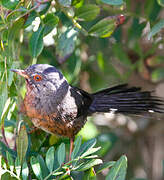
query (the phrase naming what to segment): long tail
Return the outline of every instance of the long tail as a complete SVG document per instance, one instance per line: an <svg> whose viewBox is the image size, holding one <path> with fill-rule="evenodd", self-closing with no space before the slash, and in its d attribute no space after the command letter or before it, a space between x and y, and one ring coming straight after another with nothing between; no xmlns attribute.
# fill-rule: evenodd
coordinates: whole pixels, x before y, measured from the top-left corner
<svg viewBox="0 0 164 180"><path fill-rule="evenodd" d="M129 88L127 84L122 84L124 85L120 85L97 92L93 94L93 101L89 109L91 113L98 112L108 112L113 111L116 113L121 113L138 114L146 112L153 112L164 113L164 100L162 100L158 97L152 95L152 92L146 91L141 91L141 88L135 87L133 87Z"/></svg>

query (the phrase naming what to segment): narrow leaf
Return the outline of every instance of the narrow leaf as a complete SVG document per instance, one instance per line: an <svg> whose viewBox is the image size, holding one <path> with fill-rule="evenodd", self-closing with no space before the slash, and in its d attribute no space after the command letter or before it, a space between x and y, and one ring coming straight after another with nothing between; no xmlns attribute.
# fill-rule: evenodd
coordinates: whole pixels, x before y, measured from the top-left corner
<svg viewBox="0 0 164 180"><path fill-rule="evenodd" d="M158 23L154 25L148 35L148 40L150 40L152 36L153 36L159 32L164 26L164 19L161 19Z"/></svg>
<svg viewBox="0 0 164 180"><path fill-rule="evenodd" d="M27 134L25 125L22 125L19 130L18 135L16 139L17 151L20 162L22 164L25 158L28 146L28 136Z"/></svg>
<svg viewBox="0 0 164 180"><path fill-rule="evenodd" d="M17 157L15 161L15 168L17 176L20 177L21 169L21 164L19 158Z"/></svg>
<svg viewBox="0 0 164 180"><path fill-rule="evenodd" d="M44 30L43 26L40 26L36 32L33 32L33 33L30 39L30 44L29 44L32 57L34 58L38 56L39 56L43 49L43 38Z"/></svg>
<svg viewBox="0 0 164 180"><path fill-rule="evenodd" d="M75 170L80 171L84 171L91 168L92 167L96 165L101 164L103 163L101 159L94 159L90 160L77 169Z"/></svg>
<svg viewBox="0 0 164 180"><path fill-rule="evenodd" d="M13 172L14 168L14 162L12 157L8 151L7 150L6 155L8 164L11 172Z"/></svg>
<svg viewBox="0 0 164 180"><path fill-rule="evenodd" d="M127 165L127 160L126 156L123 155L119 160L115 162L114 166L110 169L108 175L107 175L105 180L110 180L108 179L113 180L125 180Z"/></svg>
<svg viewBox="0 0 164 180"><path fill-rule="evenodd" d="M97 5L91 4L88 4L84 5L81 7L77 9L76 9L75 13L75 17L79 19L79 20L90 21L91 21L96 18L100 11L100 9Z"/></svg>
<svg viewBox="0 0 164 180"><path fill-rule="evenodd" d="M110 5L122 5L123 4L123 0L101 0L102 2Z"/></svg>
<svg viewBox="0 0 164 180"><path fill-rule="evenodd" d="M36 157L32 156L30 160L30 161L32 168L32 169L34 173L38 179L43 179L42 176L41 168L38 160Z"/></svg>
<svg viewBox="0 0 164 180"><path fill-rule="evenodd" d="M25 22L24 18L19 18L21 19L16 20L13 24L11 28L10 27L9 32L8 39L10 44L11 44L15 41L12 41L17 37L19 37L17 36L21 34L19 33L24 24L24 20Z"/></svg>
<svg viewBox="0 0 164 180"><path fill-rule="evenodd" d="M29 169L26 161L25 161L22 166L22 176L23 180L27 180L28 178L29 173Z"/></svg>
<svg viewBox="0 0 164 180"><path fill-rule="evenodd" d="M82 137L80 136L78 136L74 143L74 147L73 151L71 155L71 159L74 159L79 151L81 144Z"/></svg>
<svg viewBox="0 0 164 180"><path fill-rule="evenodd" d="M98 168L96 172L97 174L101 172L103 170L107 168L108 168L112 167L115 163L115 161L109 161L111 162L107 162L102 165Z"/></svg>
<svg viewBox="0 0 164 180"><path fill-rule="evenodd" d="M54 147L53 146L49 148L46 154L46 164L50 172L54 171L53 170L54 162Z"/></svg>
<svg viewBox="0 0 164 180"><path fill-rule="evenodd" d="M59 147L57 152L57 156L58 162L61 166L63 162L64 162L65 158L65 145L63 142Z"/></svg>
<svg viewBox="0 0 164 180"><path fill-rule="evenodd" d="M93 36L105 38L105 37L109 37L114 31L116 27L116 19L112 18L108 17L110 18L106 18L101 20L97 23L91 27L88 33Z"/></svg>
<svg viewBox="0 0 164 180"><path fill-rule="evenodd" d="M48 168L47 168L44 160L42 156L40 155L38 155L37 158L40 165L43 178L47 176L49 173L49 172ZM53 159L53 155L51 159L52 161Z"/></svg>
<svg viewBox="0 0 164 180"><path fill-rule="evenodd" d="M98 148L91 148L82 155L81 157L85 157L96 152L102 148L100 147L96 147Z"/></svg>
<svg viewBox="0 0 164 180"><path fill-rule="evenodd" d="M96 144L96 139L94 138L92 139L91 139L83 144L81 145L80 150L78 154L80 156L90 149L91 148Z"/></svg>

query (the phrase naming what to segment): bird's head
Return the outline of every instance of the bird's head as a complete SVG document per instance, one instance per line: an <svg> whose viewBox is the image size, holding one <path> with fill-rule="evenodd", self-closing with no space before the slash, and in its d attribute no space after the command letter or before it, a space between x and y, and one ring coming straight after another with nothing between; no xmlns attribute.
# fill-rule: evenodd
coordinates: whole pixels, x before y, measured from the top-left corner
<svg viewBox="0 0 164 180"><path fill-rule="evenodd" d="M63 87L63 88L68 86L66 79L63 77L62 73L53 66L46 64L35 64L30 66L24 70L16 69L11 69L11 71L15 72L20 75L26 79L26 84L27 90L33 91L37 93L42 92L40 93L44 94L52 92L55 93L58 89Z"/></svg>

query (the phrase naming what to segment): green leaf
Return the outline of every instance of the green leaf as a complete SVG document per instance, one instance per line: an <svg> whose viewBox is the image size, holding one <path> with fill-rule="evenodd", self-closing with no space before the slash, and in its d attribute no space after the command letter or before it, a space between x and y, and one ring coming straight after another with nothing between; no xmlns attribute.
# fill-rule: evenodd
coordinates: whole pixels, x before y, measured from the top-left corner
<svg viewBox="0 0 164 180"><path fill-rule="evenodd" d="M57 153L57 158L59 165L62 165L63 161L64 163L65 157L65 145L63 142L59 147Z"/></svg>
<svg viewBox="0 0 164 180"><path fill-rule="evenodd" d="M96 176L95 172L93 167L89 169L84 172L83 180L96 180L97 179Z"/></svg>
<svg viewBox="0 0 164 180"><path fill-rule="evenodd" d="M148 40L150 40L152 36L153 36L159 32L164 26L164 19L161 19L158 23L154 25L148 35Z"/></svg>
<svg viewBox="0 0 164 180"><path fill-rule="evenodd" d="M87 21L91 21L96 18L99 13L100 13L100 9L97 5L91 4L87 4L85 5L84 5L81 7L75 10L75 17L79 19L80 20Z"/></svg>
<svg viewBox="0 0 164 180"><path fill-rule="evenodd" d="M102 165L98 168L96 172L97 174L101 172L103 170L107 168L108 168L112 167L115 163L115 161L109 161L111 162L107 162Z"/></svg>
<svg viewBox="0 0 164 180"><path fill-rule="evenodd" d="M73 151L71 155L71 159L77 158L76 157L76 156L80 149L82 137L80 136L78 136L74 143L74 147Z"/></svg>
<svg viewBox="0 0 164 180"><path fill-rule="evenodd" d="M102 148L100 147L96 147L98 148L91 148L86 151L81 157L85 157L96 152Z"/></svg>
<svg viewBox="0 0 164 180"><path fill-rule="evenodd" d="M24 24L24 20L25 22L24 18L20 18L14 22L12 26L9 30L8 39L10 44L11 42L11 44L15 41L13 41L16 37L17 36L21 34L19 33Z"/></svg>
<svg viewBox="0 0 164 180"><path fill-rule="evenodd" d="M1 180L18 180L18 178L13 177L9 172L7 172L3 174L2 173Z"/></svg>
<svg viewBox="0 0 164 180"><path fill-rule="evenodd" d="M8 86L11 86L12 82L13 82L13 78L14 72L10 71L9 70L8 82ZM19 67L19 62L17 61L13 61L11 66L10 69L15 69Z"/></svg>
<svg viewBox="0 0 164 180"><path fill-rule="evenodd" d="M44 31L44 35L45 35L51 32L55 27L58 23L59 22L59 18L52 13L48 13L50 14L47 14L43 20L43 21L45 25Z"/></svg>
<svg viewBox="0 0 164 180"><path fill-rule="evenodd" d="M84 165L83 163L78 169L75 170L79 171L83 171L87 170L96 165L101 164L103 163L101 159L91 159L93 160L89 160L87 163L86 161Z"/></svg>
<svg viewBox="0 0 164 180"><path fill-rule="evenodd" d="M40 26L36 32L33 32L33 33L30 39L30 44L29 44L32 57L34 58L38 56L39 56L43 49L44 45L43 46L43 41L44 27L40 25Z"/></svg>
<svg viewBox="0 0 164 180"><path fill-rule="evenodd" d="M123 0L101 0L102 2L110 5L122 5L123 4Z"/></svg>
<svg viewBox="0 0 164 180"><path fill-rule="evenodd" d="M23 180L27 180L28 178L29 173L29 169L26 161L25 161L22 166L22 176Z"/></svg>
<svg viewBox="0 0 164 180"><path fill-rule="evenodd" d="M115 55L120 61L121 62L125 65L130 68L132 68L131 62L127 54L124 50L122 46L122 44L118 43L117 43L113 45L113 51Z"/></svg>
<svg viewBox="0 0 164 180"><path fill-rule="evenodd" d="M72 6L76 6L78 8L82 6L84 2L84 0L72 0Z"/></svg>
<svg viewBox="0 0 164 180"><path fill-rule="evenodd" d="M46 154L46 164L50 172L54 171L53 170L54 162L54 147L53 146L49 148Z"/></svg>
<svg viewBox="0 0 164 180"><path fill-rule="evenodd" d="M19 2L19 0L1 0L2 5L6 8L9 9L13 10L14 9L15 9Z"/></svg>
<svg viewBox="0 0 164 180"><path fill-rule="evenodd" d="M8 164L11 172L13 172L14 168L14 162L12 157L8 151L7 150L6 155Z"/></svg>
<svg viewBox="0 0 164 180"><path fill-rule="evenodd" d="M19 158L17 157L15 161L15 168L17 176L20 177L21 169L21 164Z"/></svg>
<svg viewBox="0 0 164 180"><path fill-rule="evenodd" d="M23 164L23 162L25 158L28 146L28 136L27 134L25 125L21 125L19 130L18 135L16 139L17 151L18 156L21 164Z"/></svg>
<svg viewBox="0 0 164 180"><path fill-rule="evenodd" d="M58 0L59 4L65 7L67 7L71 6L72 0Z"/></svg>
<svg viewBox="0 0 164 180"><path fill-rule="evenodd" d="M105 18L101 20L94 25L90 28L88 33L93 36L105 38L106 37L112 36L111 35L114 31L116 27L116 19L109 17L107 18Z"/></svg>
<svg viewBox="0 0 164 180"><path fill-rule="evenodd" d="M36 157L32 156L30 160L30 161L32 168L32 169L34 173L38 179L43 179L40 165L38 159Z"/></svg>
<svg viewBox="0 0 164 180"><path fill-rule="evenodd" d="M164 7L164 0L157 0L158 4L163 7Z"/></svg>
<svg viewBox="0 0 164 180"><path fill-rule="evenodd" d="M0 95L1 93L0 100L0 120L3 121L5 117L4 115L5 111L4 113L4 107L6 103L8 96L6 82L1 82L0 80Z"/></svg>
<svg viewBox="0 0 164 180"><path fill-rule="evenodd" d="M92 139L91 139L83 144L81 145L80 150L78 154L80 156L86 152L96 144L96 139L94 138Z"/></svg>
<svg viewBox="0 0 164 180"><path fill-rule="evenodd" d="M106 176L106 180L125 180L126 176L125 178L126 174L127 166L127 158L124 154L118 161L117 160L111 169L110 168L108 175Z"/></svg>
<svg viewBox="0 0 164 180"><path fill-rule="evenodd" d="M35 11L41 15L46 14L47 10L48 11L51 4L51 2L45 2L47 3L43 3L38 6ZM37 4L37 3L36 2L36 4Z"/></svg>
<svg viewBox="0 0 164 180"><path fill-rule="evenodd" d="M99 68L103 71L105 70L105 63L103 58L103 54L100 50L97 55L97 60Z"/></svg>
<svg viewBox="0 0 164 180"><path fill-rule="evenodd" d="M49 173L49 171L42 156L40 155L38 155L37 158L40 165L43 178L47 176ZM53 156L51 158L53 161Z"/></svg>
<svg viewBox="0 0 164 180"><path fill-rule="evenodd" d="M73 29L68 29L67 31L62 34L61 35L58 39L57 42L56 50L59 57L59 59L63 59L69 55L74 51L75 46L75 42L77 35L77 31L76 31L72 28Z"/></svg>

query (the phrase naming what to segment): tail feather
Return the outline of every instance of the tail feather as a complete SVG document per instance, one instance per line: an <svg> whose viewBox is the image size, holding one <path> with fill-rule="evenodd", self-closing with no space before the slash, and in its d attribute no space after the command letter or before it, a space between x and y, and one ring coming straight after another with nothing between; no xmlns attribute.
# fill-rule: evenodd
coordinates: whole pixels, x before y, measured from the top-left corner
<svg viewBox="0 0 164 180"><path fill-rule="evenodd" d="M107 112L114 111L117 113L122 113L139 114L145 112L152 112L164 113L164 100L162 100L158 97L152 95L152 92L146 91L141 91L141 88L135 87L133 87L129 88L127 84L123 84L123 85L116 86L97 92L93 94L93 101L91 105L90 106L90 112L94 113L95 112Z"/></svg>

